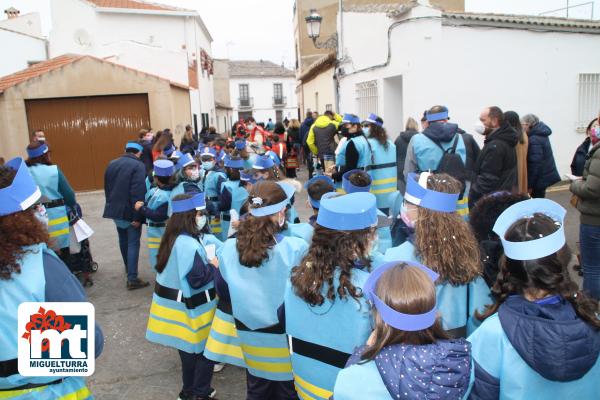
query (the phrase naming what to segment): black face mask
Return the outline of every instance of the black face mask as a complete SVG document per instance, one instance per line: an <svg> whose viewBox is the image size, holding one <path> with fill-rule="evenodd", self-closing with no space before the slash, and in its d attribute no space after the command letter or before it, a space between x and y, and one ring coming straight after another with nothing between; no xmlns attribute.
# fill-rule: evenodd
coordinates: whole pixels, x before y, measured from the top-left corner
<svg viewBox="0 0 600 400"><path fill-rule="evenodd" d="M340 130L341 135L344 137L349 137L350 135L349 128L345 127L347 126L342 126Z"/></svg>

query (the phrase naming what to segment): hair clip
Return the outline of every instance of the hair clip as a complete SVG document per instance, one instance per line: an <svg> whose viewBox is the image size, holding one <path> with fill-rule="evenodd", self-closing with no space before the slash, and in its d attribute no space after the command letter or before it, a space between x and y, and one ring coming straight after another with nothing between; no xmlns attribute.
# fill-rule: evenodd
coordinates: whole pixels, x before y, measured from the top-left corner
<svg viewBox="0 0 600 400"><path fill-rule="evenodd" d="M253 197L252 200L253 205L256 205L261 206L263 203L263 199L259 197Z"/></svg>

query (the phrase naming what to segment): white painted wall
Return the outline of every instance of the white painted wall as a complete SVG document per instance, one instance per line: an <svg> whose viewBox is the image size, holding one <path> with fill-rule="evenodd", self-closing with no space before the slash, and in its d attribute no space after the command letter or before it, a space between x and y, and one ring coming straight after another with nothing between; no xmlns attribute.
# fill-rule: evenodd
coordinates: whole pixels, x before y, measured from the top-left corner
<svg viewBox="0 0 600 400"><path fill-rule="evenodd" d="M511 29L451 27L442 25L437 11L418 6L409 17L430 15L432 19L425 19L403 22L391 31L391 61L387 66L353 74L357 70L385 63L387 58L387 29L394 21L381 14L344 13L344 26L370 26L369 30L345 30L344 43L347 57L352 61L342 64L347 75L341 79L340 95L342 112L356 112L355 83L376 79L378 83L379 110L383 110L382 117L393 130L387 129L393 139L410 115L418 120L425 109L438 103L448 106L452 120L471 133L482 108L496 104L504 110L515 110L521 115L532 113L537 115L554 130L551 140L557 164L561 173L567 173L574 151L584 138L583 134L576 132L578 116L578 73L600 73L600 35L539 32ZM398 97L386 95L386 90L393 90L384 79L402 76L402 95ZM401 98L402 104L386 104L386 100L397 102Z"/></svg>
<svg viewBox="0 0 600 400"><path fill-rule="evenodd" d="M0 63L0 77L11 74L29 67L28 62L37 62L46 60L46 40L1 29L0 29L0 42L2 49L2 60Z"/></svg>
<svg viewBox="0 0 600 400"><path fill-rule="evenodd" d="M217 108L216 111L215 124L213 125L217 128L217 133L222 134L226 134L230 132L232 124L235 120L233 118L233 112L232 110Z"/></svg>
<svg viewBox="0 0 600 400"><path fill-rule="evenodd" d="M9 19L4 19L0 21L0 28L4 28L15 31L23 33L30 35L41 37L43 36L41 24L41 18L40 13L36 12L24 14L18 17Z"/></svg>
<svg viewBox="0 0 600 400"><path fill-rule="evenodd" d="M304 104L304 110L301 110L301 114L304 116L308 110L317 111L322 115L326 110L326 105L331 103L333 111L336 111L335 92L335 83L333 78L334 72L334 68L332 67L316 76L314 79L302 85ZM316 102L318 96L318 105Z"/></svg>
<svg viewBox="0 0 600 400"><path fill-rule="evenodd" d="M280 109L284 112L282 119L289 118L287 119L297 118L297 101L295 91L296 82L294 77L266 77L262 78L250 77L246 78L240 77L231 77L229 82L231 104L234 108L234 119L239 120L238 111L246 111L238 109L240 95L239 94L239 84L249 84L249 97L253 98L254 106L252 110L253 115L257 122L267 122L269 118L276 122L276 110ZM286 99L286 105L282 108L273 108L274 87L274 83L282 83L283 95Z"/></svg>

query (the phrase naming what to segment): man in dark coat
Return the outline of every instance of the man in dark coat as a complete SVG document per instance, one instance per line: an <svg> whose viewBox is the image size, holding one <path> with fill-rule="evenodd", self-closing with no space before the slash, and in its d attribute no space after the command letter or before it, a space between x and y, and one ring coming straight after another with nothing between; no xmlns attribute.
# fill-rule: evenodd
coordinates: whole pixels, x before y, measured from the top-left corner
<svg viewBox="0 0 600 400"><path fill-rule="evenodd" d="M309 175L309 179L312 178L314 171L314 167L312 161L311 151L306 142L307 137L311 127L314 124L315 120L311 111L308 111L305 118L300 127L300 139L303 146L304 156L305 161L307 164Z"/></svg>
<svg viewBox="0 0 600 400"><path fill-rule="evenodd" d="M556 167L549 137L552 133L552 130L536 116L532 114L528 114L522 117L522 122L529 139L527 158L528 185L530 194L534 198L545 198L545 193L547 188L560 181L560 176Z"/></svg>
<svg viewBox="0 0 600 400"><path fill-rule="evenodd" d="M469 203L470 208L483 196L489 193L506 190L511 191L517 186L517 161L515 147L518 141L518 134L504 119L502 110L495 106L484 109L479 118L485 129L484 133L485 137L483 148L480 153L475 166L475 176L470 190Z"/></svg>
<svg viewBox="0 0 600 400"><path fill-rule="evenodd" d="M137 142L127 142L125 154L110 162L105 172L104 181L105 198L106 200L103 217L113 219L117 228L120 249L127 275L127 289L132 290L147 287L149 283L138 278L138 263L143 217L135 211L134 206L137 201L144 201L146 189L145 182L146 174L144 164L140 159L143 149L142 145Z"/></svg>

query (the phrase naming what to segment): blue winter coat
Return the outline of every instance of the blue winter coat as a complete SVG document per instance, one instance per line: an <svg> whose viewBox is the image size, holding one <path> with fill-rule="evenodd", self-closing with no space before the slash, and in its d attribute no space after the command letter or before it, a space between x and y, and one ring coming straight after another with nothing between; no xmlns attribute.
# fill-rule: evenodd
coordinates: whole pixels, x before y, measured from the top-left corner
<svg viewBox="0 0 600 400"><path fill-rule="evenodd" d="M542 190L560 181L560 176L557 170L549 138L552 133L551 129L547 125L540 121L529 130L528 134L529 142L527 158L528 184L529 188Z"/></svg>
<svg viewBox="0 0 600 400"><path fill-rule="evenodd" d="M127 153L110 162L105 172L104 179L104 183L105 197L106 201L103 216L104 218L117 219L128 221L142 221L143 217L134 210L134 206L137 201L144 201L146 190L145 180L146 174L144 163L133 154Z"/></svg>
<svg viewBox="0 0 600 400"><path fill-rule="evenodd" d="M585 163L589 152L591 148L591 138L587 137L577 149L574 155L571 165L571 174L578 176L582 176L583 174Z"/></svg>

